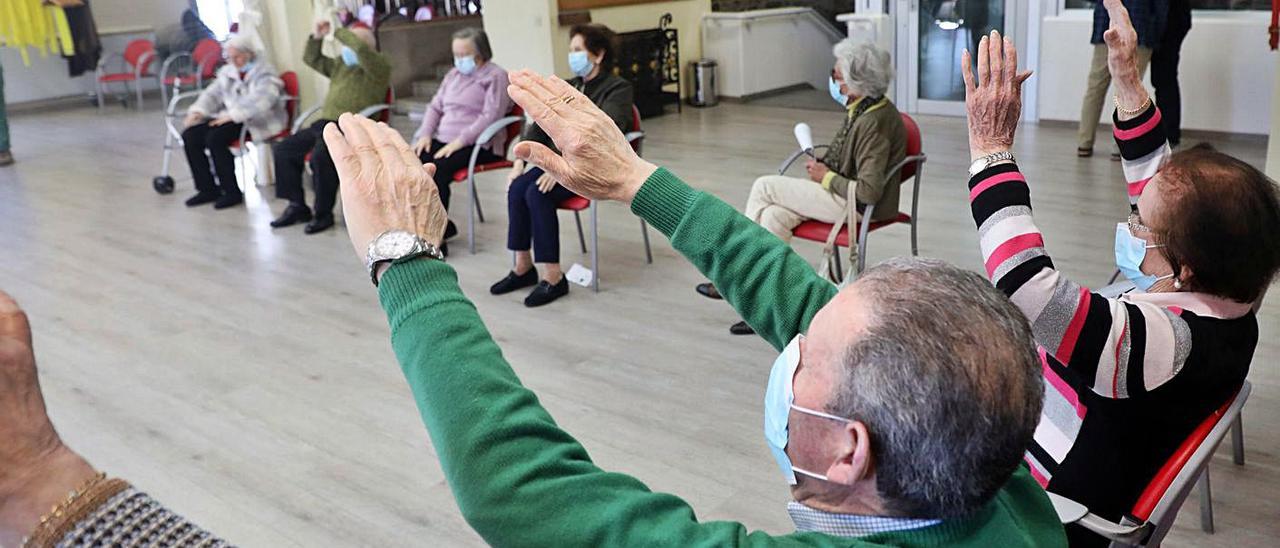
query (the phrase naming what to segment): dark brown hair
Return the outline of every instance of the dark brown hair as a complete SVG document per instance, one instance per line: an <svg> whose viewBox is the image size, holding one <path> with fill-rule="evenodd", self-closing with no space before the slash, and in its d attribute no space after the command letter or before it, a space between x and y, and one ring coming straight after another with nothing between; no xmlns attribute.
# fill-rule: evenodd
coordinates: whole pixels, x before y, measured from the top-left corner
<svg viewBox="0 0 1280 548"><path fill-rule="evenodd" d="M605 25L594 23L574 25L570 30L570 39L580 34L583 38L584 44L588 51L594 54L604 56L601 65L601 73L609 71L615 66L619 47L616 33Z"/></svg>
<svg viewBox="0 0 1280 548"><path fill-rule="evenodd" d="M1174 155L1160 172L1163 182L1168 182L1170 204L1166 217L1162 253L1170 263L1175 274L1179 274L1184 266L1191 270L1191 280L1182 280L1184 288L1247 303L1255 301L1264 294L1280 266L1280 197L1275 183L1253 166L1216 150L1208 144L1202 144Z"/></svg>

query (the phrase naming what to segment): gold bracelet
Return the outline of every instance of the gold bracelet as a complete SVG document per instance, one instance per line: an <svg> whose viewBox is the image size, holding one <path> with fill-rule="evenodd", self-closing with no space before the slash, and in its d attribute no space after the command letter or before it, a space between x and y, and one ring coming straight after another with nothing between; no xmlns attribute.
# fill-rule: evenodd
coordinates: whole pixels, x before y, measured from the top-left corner
<svg viewBox="0 0 1280 548"><path fill-rule="evenodd" d="M1121 104L1118 94L1113 96L1116 108L1119 113L1125 116L1134 117L1146 111L1152 103L1152 99L1149 93L1146 98L1138 108L1130 110L1131 109L1125 109Z"/></svg>
<svg viewBox="0 0 1280 548"><path fill-rule="evenodd" d="M99 472L92 477L85 481L79 486L70 492L64 500L52 507L50 511L41 517L34 530L38 531L51 521L62 517L66 511L80 496L89 491L106 479L106 472Z"/></svg>

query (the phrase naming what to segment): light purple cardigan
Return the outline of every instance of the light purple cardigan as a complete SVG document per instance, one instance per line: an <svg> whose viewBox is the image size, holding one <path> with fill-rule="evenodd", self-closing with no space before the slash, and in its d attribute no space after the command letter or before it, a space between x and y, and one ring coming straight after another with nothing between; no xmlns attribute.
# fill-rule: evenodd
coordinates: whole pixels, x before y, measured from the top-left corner
<svg viewBox="0 0 1280 548"><path fill-rule="evenodd" d="M466 145L473 145L485 128L507 114L512 109L512 102L507 94L508 76L504 69L490 61L479 67L471 75L463 75L456 69L452 69L445 77L438 91L427 108L421 126L414 135L415 139L428 135L446 144L458 139ZM505 151L506 132L499 132L487 146L500 155Z"/></svg>

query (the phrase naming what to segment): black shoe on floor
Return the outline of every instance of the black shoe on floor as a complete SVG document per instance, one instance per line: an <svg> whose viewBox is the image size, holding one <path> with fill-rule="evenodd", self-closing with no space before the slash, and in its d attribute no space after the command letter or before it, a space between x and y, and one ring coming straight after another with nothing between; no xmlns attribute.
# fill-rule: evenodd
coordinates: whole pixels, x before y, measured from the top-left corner
<svg viewBox="0 0 1280 548"><path fill-rule="evenodd" d="M244 200L243 194L238 194L234 195L224 195L218 199L214 204L214 208L218 210L224 209L243 204Z"/></svg>
<svg viewBox="0 0 1280 548"><path fill-rule="evenodd" d="M540 281L531 293L524 299L524 305L531 308L546 305L569 293L569 286L567 278L563 277L558 283L552 284L544 280Z"/></svg>
<svg viewBox="0 0 1280 548"><path fill-rule="evenodd" d="M730 333L736 335L750 335L755 334L754 329L744 321L733 324L730 328Z"/></svg>
<svg viewBox="0 0 1280 548"><path fill-rule="evenodd" d="M706 283L698 284L695 289L697 293L706 297L717 300L721 300L722 298L718 291L712 283L708 282Z"/></svg>
<svg viewBox="0 0 1280 548"><path fill-rule="evenodd" d="M438 248L443 256L446 258L449 256L449 248L447 243L442 243Z"/></svg>
<svg viewBox="0 0 1280 548"><path fill-rule="evenodd" d="M200 192L195 195L188 199L187 199L185 203L187 207L194 207L215 202L219 199L219 195L215 192Z"/></svg>
<svg viewBox="0 0 1280 548"><path fill-rule="evenodd" d="M0 167L8 166L15 163L14 157L10 151L0 151Z"/></svg>
<svg viewBox="0 0 1280 548"><path fill-rule="evenodd" d="M538 284L538 277L536 269L531 269L523 275L518 275L513 271L501 280L492 285L490 289L491 294L496 295L502 295L520 289Z"/></svg>
<svg viewBox="0 0 1280 548"><path fill-rule="evenodd" d="M1121 161L1122 158L1120 153L1118 152L1112 152L1111 155L1111 160L1114 161Z"/></svg>
<svg viewBox="0 0 1280 548"><path fill-rule="evenodd" d="M458 231L457 227L453 221L448 220L446 228L442 239L446 241L451 239L457 235Z"/></svg>
<svg viewBox="0 0 1280 548"><path fill-rule="evenodd" d="M312 217L311 209L304 205L290 204L281 215L270 223L271 228L280 228L290 226L297 223L310 221Z"/></svg>
<svg viewBox="0 0 1280 548"><path fill-rule="evenodd" d="M325 231L334 226L335 223L333 215L316 216L312 221L305 226L304 233L309 235Z"/></svg>

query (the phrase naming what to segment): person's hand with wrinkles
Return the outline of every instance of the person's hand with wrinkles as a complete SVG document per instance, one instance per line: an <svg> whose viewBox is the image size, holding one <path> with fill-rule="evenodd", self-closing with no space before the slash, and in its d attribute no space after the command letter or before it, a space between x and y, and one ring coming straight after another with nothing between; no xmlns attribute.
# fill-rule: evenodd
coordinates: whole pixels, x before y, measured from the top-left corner
<svg viewBox="0 0 1280 548"><path fill-rule="evenodd" d="M26 314L10 296L0 290L0 546L20 546L23 538L32 532L42 516L96 473L91 466L62 442L48 417L37 373L30 326Z"/></svg>
<svg viewBox="0 0 1280 548"><path fill-rule="evenodd" d="M348 113L342 115L337 123L325 126L324 137L339 176L343 210L350 238L358 258L364 262L371 241L387 230L404 230L415 234L437 247L443 239L447 216L432 178L435 173L435 165L422 163L398 132L380 121L376 123L364 117Z"/></svg>
<svg viewBox="0 0 1280 548"><path fill-rule="evenodd" d="M515 147L515 155L543 169L551 178L575 193L593 200L612 200L628 203L657 167L638 157L613 120L581 93L557 77L544 77L527 69L511 73L508 94L554 142L561 154L557 154L544 145L525 140Z"/></svg>
<svg viewBox="0 0 1280 548"><path fill-rule="evenodd" d="M1017 73L1017 53L1013 42L1007 38L1002 38L998 31L993 31L990 36L984 36L980 41L977 54L977 81L973 73L971 52L966 49L962 56L962 73L965 85L971 155L973 160L995 153L1011 150L1020 117L1022 105L1022 84L1032 75L1030 71Z"/></svg>
<svg viewBox="0 0 1280 548"><path fill-rule="evenodd" d="M1137 60L1137 33L1131 22L1128 11L1120 0L1105 0L1104 5L1110 18L1110 27L1102 35L1108 47L1108 64L1119 103L1123 108L1130 110L1140 108L1150 96L1143 83ZM1127 118L1123 113L1119 113L1122 119Z"/></svg>

